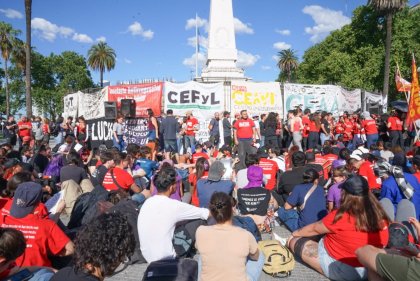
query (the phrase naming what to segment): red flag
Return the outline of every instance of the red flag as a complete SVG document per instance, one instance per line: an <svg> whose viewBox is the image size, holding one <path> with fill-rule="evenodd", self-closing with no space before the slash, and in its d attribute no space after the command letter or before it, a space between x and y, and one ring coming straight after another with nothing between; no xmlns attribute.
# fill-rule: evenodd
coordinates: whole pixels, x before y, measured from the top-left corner
<svg viewBox="0 0 420 281"><path fill-rule="evenodd" d="M407 125L408 125L420 118L420 89L419 85L417 69L415 59L413 53L412 66L412 76L411 91L409 105L408 104Z"/></svg>
<svg viewBox="0 0 420 281"><path fill-rule="evenodd" d="M395 78L397 90L399 92L409 92L411 89L411 83L410 83L406 80L401 77L401 74L399 69L397 66L397 70L395 74Z"/></svg>

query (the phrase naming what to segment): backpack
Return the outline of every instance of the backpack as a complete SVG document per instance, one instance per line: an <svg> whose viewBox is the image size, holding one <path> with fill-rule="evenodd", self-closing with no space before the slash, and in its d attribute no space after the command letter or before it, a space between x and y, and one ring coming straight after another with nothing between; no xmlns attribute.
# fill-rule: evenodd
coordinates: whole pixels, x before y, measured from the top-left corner
<svg viewBox="0 0 420 281"><path fill-rule="evenodd" d="M139 264L147 262L143 256L140 249L140 244L137 223L140 208L136 202L132 200L128 199L123 199L115 205L108 210L108 213L120 213L126 216L128 222L132 228L134 235L136 243L134 252L130 259L128 263L131 264Z"/></svg>
<svg viewBox="0 0 420 281"><path fill-rule="evenodd" d="M158 281L198 281L198 264L196 260L190 259L165 259L152 262L149 264L144 273L142 281L149 281L153 280Z"/></svg>
<svg viewBox="0 0 420 281"><path fill-rule="evenodd" d="M195 253L195 234L198 227L202 225L206 225L206 221L199 219L193 220L181 222L181 224L177 225L174 232L173 244L177 257L193 257Z"/></svg>
<svg viewBox="0 0 420 281"><path fill-rule="evenodd" d="M248 217L234 216L232 220L233 224L234 225L244 229L248 231L253 235L257 242L262 240L260 231L259 230L253 219L250 217Z"/></svg>
<svg viewBox="0 0 420 281"><path fill-rule="evenodd" d="M98 185L90 192L84 193L79 196L76 201L73 208L67 228L72 229L82 226L88 222L86 221L90 221L94 215L88 215L93 212L96 208L96 203L100 201L106 201L108 197L108 193L102 186Z"/></svg>
<svg viewBox="0 0 420 281"><path fill-rule="evenodd" d="M290 250L286 247L281 245L278 241L274 240L266 240L258 242L259 248L265 256L263 271L267 274L274 277L287 277L291 275L291 273L295 266L295 260L293 255Z"/></svg>

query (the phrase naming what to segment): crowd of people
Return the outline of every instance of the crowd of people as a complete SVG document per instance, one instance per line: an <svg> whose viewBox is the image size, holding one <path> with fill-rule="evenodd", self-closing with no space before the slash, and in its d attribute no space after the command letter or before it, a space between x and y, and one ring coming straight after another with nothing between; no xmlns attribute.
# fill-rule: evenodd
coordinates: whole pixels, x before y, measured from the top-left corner
<svg viewBox="0 0 420 281"><path fill-rule="evenodd" d="M76 119L59 117L54 123L47 119L22 117L17 123L11 115L4 124L5 143L0 146L0 280L14 276L24 276L28 280L103 280L114 273L122 263L153 262L169 258L199 256L198 269L200 280L258 280L264 265L264 256L257 246L263 232L272 232L275 222L289 229L291 233L285 244L294 254L315 270L333 280L420 280L420 141L416 141L411 127L404 123L404 113L395 110L389 115L376 116L367 112L352 115L345 112L338 118L327 112L314 112L298 109L288 112L287 120L272 112L258 116L248 116L246 109L231 117L229 112L215 113L207 128L209 139L203 143L196 137L201 125L190 110L182 118L168 110L163 118L158 118L148 109L148 144L127 143L125 136L124 116L118 115L112 128L113 145L92 147L85 119L81 116ZM194 242L180 248L178 232L182 228Z"/></svg>

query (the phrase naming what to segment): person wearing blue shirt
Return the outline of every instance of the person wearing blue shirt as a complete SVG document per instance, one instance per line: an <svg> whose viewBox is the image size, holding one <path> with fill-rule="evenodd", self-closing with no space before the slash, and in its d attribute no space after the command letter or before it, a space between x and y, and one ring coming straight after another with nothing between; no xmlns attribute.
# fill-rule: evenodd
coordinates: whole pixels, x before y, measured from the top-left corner
<svg viewBox="0 0 420 281"><path fill-rule="evenodd" d="M225 172L225 168L222 162L216 160L210 167L208 177L207 179L200 179L197 183L197 194L199 201L199 206L202 207L207 208L209 204L210 199L214 192L223 192L231 196L234 188L234 183L230 180L221 180L222 177Z"/></svg>
<svg viewBox="0 0 420 281"><path fill-rule="evenodd" d="M133 171L134 170L138 170L140 168L144 170L146 176L149 180L152 178L154 171L158 170L159 164L159 163L150 159L152 154L150 147L144 146L140 148L140 158L136 160Z"/></svg>
<svg viewBox="0 0 420 281"><path fill-rule="evenodd" d="M314 169L308 169L303 174L303 184L296 185L287 200L284 206L278 210L278 218L292 231L294 231L312 223L319 221L327 215L326 200L323 187L318 185L319 173ZM308 196L305 202L305 198L307 194L315 184L315 187L312 193ZM295 207L301 207L299 212L293 209ZM305 204L303 210L301 209L304 202Z"/></svg>

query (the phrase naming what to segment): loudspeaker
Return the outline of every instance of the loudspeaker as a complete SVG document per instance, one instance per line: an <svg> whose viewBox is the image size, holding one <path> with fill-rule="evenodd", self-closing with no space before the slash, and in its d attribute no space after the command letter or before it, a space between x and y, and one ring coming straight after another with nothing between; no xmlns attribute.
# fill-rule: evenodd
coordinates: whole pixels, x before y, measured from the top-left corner
<svg viewBox="0 0 420 281"><path fill-rule="evenodd" d="M117 117L117 106L116 102L104 102L104 105L105 119L111 119L115 120Z"/></svg>
<svg viewBox="0 0 420 281"><path fill-rule="evenodd" d="M136 104L134 99L122 99L121 102L121 114L125 117L135 117L136 113Z"/></svg>

